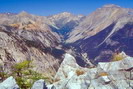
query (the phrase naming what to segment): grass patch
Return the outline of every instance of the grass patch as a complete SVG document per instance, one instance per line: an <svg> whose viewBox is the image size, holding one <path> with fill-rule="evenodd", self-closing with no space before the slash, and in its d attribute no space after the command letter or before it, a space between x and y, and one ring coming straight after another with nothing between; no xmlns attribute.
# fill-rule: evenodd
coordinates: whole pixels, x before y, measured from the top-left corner
<svg viewBox="0 0 133 89"><path fill-rule="evenodd" d="M83 75L85 72L82 70L77 69L76 72L77 76Z"/></svg>
<svg viewBox="0 0 133 89"><path fill-rule="evenodd" d="M119 61L123 59L124 59L124 55L123 55L119 53L117 54L118 53L114 53L113 56L112 61Z"/></svg>

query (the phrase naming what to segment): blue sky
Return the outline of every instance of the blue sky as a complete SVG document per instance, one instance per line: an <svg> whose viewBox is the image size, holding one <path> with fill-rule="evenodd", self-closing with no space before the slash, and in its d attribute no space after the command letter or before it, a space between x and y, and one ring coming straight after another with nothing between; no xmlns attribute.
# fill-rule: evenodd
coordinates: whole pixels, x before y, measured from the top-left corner
<svg viewBox="0 0 133 89"><path fill-rule="evenodd" d="M70 12L74 14L80 14L87 15L92 12L96 10L98 8L106 4L114 4L118 5L122 7L129 8L133 8L133 0L0 0L0 13L7 12L18 13L22 11L27 11L25 12L31 13L37 15L47 16L50 15L59 13L64 12Z"/></svg>

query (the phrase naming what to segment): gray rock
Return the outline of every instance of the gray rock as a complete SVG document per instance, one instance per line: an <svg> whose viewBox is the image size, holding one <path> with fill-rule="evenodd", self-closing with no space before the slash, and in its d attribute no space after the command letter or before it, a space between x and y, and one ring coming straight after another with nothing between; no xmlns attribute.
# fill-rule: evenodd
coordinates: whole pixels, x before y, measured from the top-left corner
<svg viewBox="0 0 133 89"><path fill-rule="evenodd" d="M55 77L55 79L59 79L59 80L55 82L51 85L49 85L48 89L129 89L131 88L133 84L131 80L130 82L129 74L130 75L129 71L126 71L131 68L132 68L133 64L133 58L125 55L125 58L122 60L114 62L106 63L108 62L103 62L99 63L97 67L89 69L90 68L85 68L78 66L76 62L74 57L72 55L68 54L66 54L64 59ZM78 70L80 74L78 76L77 74L76 70ZM84 73L81 73L81 71L84 71ZM66 75L67 77L64 76Z"/></svg>
<svg viewBox="0 0 133 89"><path fill-rule="evenodd" d="M55 77L55 79L57 79L60 81L53 83L55 84L53 84L55 89L65 89L63 88L68 89L87 89L87 87L88 87L90 83L89 79L87 75L88 74L84 72L88 69L80 67L76 62L75 58L71 55L67 53L66 52L65 57ZM53 88L48 88L51 89ZM78 73L79 71L79 75Z"/></svg>
<svg viewBox="0 0 133 89"><path fill-rule="evenodd" d="M6 79L6 80L1 83L0 84L0 89L20 89L15 80L12 76Z"/></svg>
<svg viewBox="0 0 133 89"><path fill-rule="evenodd" d="M39 79L41 80L36 81L33 85L31 89L47 89L47 88L43 79Z"/></svg>
<svg viewBox="0 0 133 89"><path fill-rule="evenodd" d="M53 85L47 85L47 88L50 89L55 89L57 88Z"/></svg>
<svg viewBox="0 0 133 89"><path fill-rule="evenodd" d="M129 56L126 57L122 60L114 62L107 62L109 63L104 62L106 63L102 62L98 64L98 68L100 68L105 71L113 71L117 70L128 69L132 67L133 67L133 63L131 62L133 62L133 58L131 57L127 57Z"/></svg>

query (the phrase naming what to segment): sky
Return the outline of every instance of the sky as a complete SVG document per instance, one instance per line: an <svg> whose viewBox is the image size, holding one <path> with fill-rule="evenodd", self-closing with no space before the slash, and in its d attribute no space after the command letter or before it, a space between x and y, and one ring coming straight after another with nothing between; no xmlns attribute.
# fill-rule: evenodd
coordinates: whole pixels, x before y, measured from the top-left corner
<svg viewBox="0 0 133 89"><path fill-rule="evenodd" d="M98 8L102 7L103 5L110 4L115 4L125 8L133 8L133 0L0 0L0 13L5 13L9 12L14 13L18 13L22 11L25 11L32 14L43 16L47 16L60 13L63 12L69 12L77 15L78 14L87 15L94 11Z"/></svg>

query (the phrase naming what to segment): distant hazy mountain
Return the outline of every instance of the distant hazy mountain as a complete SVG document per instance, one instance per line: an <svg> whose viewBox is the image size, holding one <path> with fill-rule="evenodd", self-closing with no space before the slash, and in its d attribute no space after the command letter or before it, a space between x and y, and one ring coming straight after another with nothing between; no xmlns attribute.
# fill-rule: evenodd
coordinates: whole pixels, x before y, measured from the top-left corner
<svg viewBox="0 0 133 89"><path fill-rule="evenodd" d="M70 13L66 12L65 12L51 16L48 17L49 20L53 23L54 23L55 26L54 26L53 30L61 35L65 38L67 38L67 36L71 30L79 24L79 22L85 17L82 15L74 15Z"/></svg>

